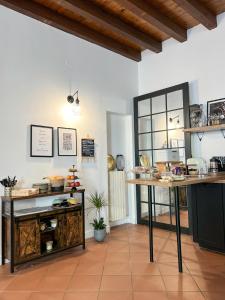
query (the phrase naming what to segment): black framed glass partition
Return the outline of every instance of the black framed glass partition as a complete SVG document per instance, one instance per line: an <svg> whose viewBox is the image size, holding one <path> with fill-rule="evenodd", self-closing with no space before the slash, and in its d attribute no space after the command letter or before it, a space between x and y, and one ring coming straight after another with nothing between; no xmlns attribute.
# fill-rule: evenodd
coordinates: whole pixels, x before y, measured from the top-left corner
<svg viewBox="0 0 225 300"><path fill-rule="evenodd" d="M135 160L136 165L140 165L140 156L145 155L149 160L151 166L161 162L165 163L169 163L172 155L180 161L185 163L187 158L191 157L191 148L190 133L183 133L183 128L189 127L189 87L188 83L184 83L175 86L154 92L140 96L134 98L134 119L135 141ZM174 191L172 188L168 189L157 187L152 187L153 213L154 225L157 227L173 230L175 227L174 202ZM137 204L137 220L139 224L148 222L148 195L147 186L136 186ZM183 187L179 189L180 195L181 226L183 232L189 232L189 223L187 193L186 188Z"/></svg>

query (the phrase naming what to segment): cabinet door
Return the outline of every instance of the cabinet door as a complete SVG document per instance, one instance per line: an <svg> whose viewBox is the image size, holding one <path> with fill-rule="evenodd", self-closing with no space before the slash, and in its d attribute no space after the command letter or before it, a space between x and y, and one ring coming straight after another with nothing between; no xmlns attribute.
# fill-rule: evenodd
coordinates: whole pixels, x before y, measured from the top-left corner
<svg viewBox="0 0 225 300"><path fill-rule="evenodd" d="M223 189L221 184L202 184L197 186L196 190L197 194L196 201L197 199L197 227L198 241L201 246L211 249L220 250L225 251L225 239L224 224L223 201Z"/></svg>
<svg viewBox="0 0 225 300"><path fill-rule="evenodd" d="M80 211L73 211L75 212L70 212L66 213L65 226L65 247L68 247L80 244L82 243L82 234L83 230L82 225L82 212Z"/></svg>
<svg viewBox="0 0 225 300"><path fill-rule="evenodd" d="M65 218L64 214L61 214L57 216L58 226L57 224L56 233L56 237L57 243L59 248L63 248L64 246L64 242L65 238L64 236L66 231L65 224Z"/></svg>
<svg viewBox="0 0 225 300"><path fill-rule="evenodd" d="M28 220L20 221L16 223L15 234L15 246L16 244L15 258L16 262L24 261L29 260L36 257L40 255L40 234L39 225L37 219L31 219L33 220Z"/></svg>

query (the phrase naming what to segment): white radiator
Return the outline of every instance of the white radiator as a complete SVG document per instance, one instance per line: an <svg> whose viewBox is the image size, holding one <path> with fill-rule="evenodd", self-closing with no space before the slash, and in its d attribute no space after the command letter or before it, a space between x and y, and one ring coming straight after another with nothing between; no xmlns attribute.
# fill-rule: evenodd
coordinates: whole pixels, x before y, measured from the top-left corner
<svg viewBox="0 0 225 300"><path fill-rule="evenodd" d="M110 221L117 221L126 218L127 214L127 203L126 198L127 200L126 185L126 175L125 171L109 171L109 217Z"/></svg>

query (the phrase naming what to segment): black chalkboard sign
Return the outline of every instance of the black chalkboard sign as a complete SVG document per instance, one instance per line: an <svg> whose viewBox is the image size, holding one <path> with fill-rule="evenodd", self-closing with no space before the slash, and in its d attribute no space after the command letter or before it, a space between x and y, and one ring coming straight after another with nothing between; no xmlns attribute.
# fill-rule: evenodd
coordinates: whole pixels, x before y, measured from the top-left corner
<svg viewBox="0 0 225 300"><path fill-rule="evenodd" d="M95 146L94 139L84 138L85 139L81 139L81 149L82 157L94 157L95 155Z"/></svg>

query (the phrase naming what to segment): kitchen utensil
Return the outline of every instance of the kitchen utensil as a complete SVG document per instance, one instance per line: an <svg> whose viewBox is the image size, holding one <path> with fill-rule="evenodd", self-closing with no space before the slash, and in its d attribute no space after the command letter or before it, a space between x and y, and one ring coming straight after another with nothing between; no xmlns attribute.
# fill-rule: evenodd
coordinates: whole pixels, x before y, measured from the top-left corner
<svg viewBox="0 0 225 300"><path fill-rule="evenodd" d="M210 158L210 172L213 173L218 173L219 169L219 162L216 158L212 158L211 160Z"/></svg>

